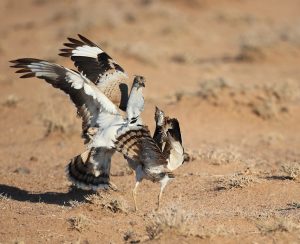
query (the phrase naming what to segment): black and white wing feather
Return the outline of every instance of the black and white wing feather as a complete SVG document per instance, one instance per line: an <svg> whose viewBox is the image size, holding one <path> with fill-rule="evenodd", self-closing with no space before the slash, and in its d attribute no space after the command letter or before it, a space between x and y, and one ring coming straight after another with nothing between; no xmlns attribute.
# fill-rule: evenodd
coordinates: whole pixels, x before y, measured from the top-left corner
<svg viewBox="0 0 300 244"><path fill-rule="evenodd" d="M37 77L46 81L56 88L60 89L66 93L77 107L77 111L82 120L83 136L91 146L98 132L103 129L99 127L98 121L102 113L104 112L117 118L119 117L119 110L100 90L94 83L90 81L83 75L77 72L43 60L27 58L10 61L13 63L12 67L19 69L15 72L23 74L21 78ZM109 180L109 175L112 155L115 150L104 147L91 147L87 151L73 158L68 165L67 172L69 179L78 187L84 189L90 189L94 190L98 188L107 188L112 186Z"/></svg>
<svg viewBox="0 0 300 244"><path fill-rule="evenodd" d="M75 71L71 70L59 65L42 60L30 58L24 58L11 61L14 65L10 66L19 69L15 73L24 73L21 78L37 77L38 78L43 79L52 85L53 87L58 88L67 93L76 106L79 114L83 120L84 133L88 131L90 127L98 127L97 120L101 111L104 110L113 114L118 114L118 109L98 88L95 84L90 81L83 75Z"/></svg>
<svg viewBox="0 0 300 244"><path fill-rule="evenodd" d="M79 72L81 72L91 81L96 84L107 97L121 109L125 111L128 100L128 77L123 68L118 64L105 52L101 48L91 41L82 35L78 35L79 39L68 38L69 43L63 43L66 48L60 49L61 53L59 55L66 57L70 57L74 64L78 68Z"/></svg>

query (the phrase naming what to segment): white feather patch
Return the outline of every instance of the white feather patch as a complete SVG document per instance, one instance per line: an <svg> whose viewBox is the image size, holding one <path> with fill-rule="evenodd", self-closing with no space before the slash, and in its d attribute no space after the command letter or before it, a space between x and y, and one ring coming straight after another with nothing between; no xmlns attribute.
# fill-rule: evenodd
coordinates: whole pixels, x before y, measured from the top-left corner
<svg viewBox="0 0 300 244"><path fill-rule="evenodd" d="M183 162L184 160L184 153L182 145L181 146L180 142L176 141L171 137L169 135L169 139L171 142L172 150L171 148L169 159L167 160L168 162L168 166L167 164L168 169L172 171L179 167Z"/></svg>
<svg viewBox="0 0 300 244"><path fill-rule="evenodd" d="M82 46L75 48L77 49L72 50L72 56L79 56L95 58L96 59L98 55L104 51L99 48L100 47L91 47L87 45Z"/></svg>
<svg viewBox="0 0 300 244"><path fill-rule="evenodd" d="M133 87L131 91L130 96L129 98L126 113L127 111L128 120L131 121L131 119L139 117L141 113L144 109L144 99L142 91L143 91L143 88L139 88Z"/></svg>
<svg viewBox="0 0 300 244"><path fill-rule="evenodd" d="M95 136L93 142L88 146L91 147L98 147L113 148L114 146L114 142L116 138L117 135L117 131L125 124L124 119L119 115L114 115L103 112L102 112L99 117L97 121L97 123L100 127L101 128L97 134Z"/></svg>
<svg viewBox="0 0 300 244"><path fill-rule="evenodd" d="M115 104L114 104L102 93L98 87L84 76L71 70L67 69L68 71L66 75L67 77L66 76L67 81L71 83L72 87L76 89L80 89L83 87L86 94L93 97L93 98L97 100L103 109L109 113L116 114L118 114L118 109Z"/></svg>
<svg viewBox="0 0 300 244"><path fill-rule="evenodd" d="M36 77L48 77L53 79L57 79L59 76L54 72L52 67L50 66L54 66L53 64L45 62L42 62L38 63L32 63L29 65L26 66L31 69L32 72L34 72Z"/></svg>
<svg viewBox="0 0 300 244"><path fill-rule="evenodd" d="M68 71L66 75L66 79L70 84L71 82L71 86L75 89L81 89L83 87L84 81L82 77L78 74L72 71Z"/></svg>

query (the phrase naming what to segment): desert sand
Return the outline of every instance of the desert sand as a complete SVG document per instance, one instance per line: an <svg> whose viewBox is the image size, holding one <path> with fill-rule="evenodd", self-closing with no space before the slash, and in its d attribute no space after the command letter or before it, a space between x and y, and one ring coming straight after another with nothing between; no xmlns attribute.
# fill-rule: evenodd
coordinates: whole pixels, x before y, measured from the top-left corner
<svg viewBox="0 0 300 244"><path fill-rule="evenodd" d="M0 117L0 243L248 243L300 243L300 237L300 56L300 2L296 0L186 0L136 0L132 1L60 0L1 0L0 5ZM134 175L121 155L116 154L112 161L111 180L118 186L118 191L98 192L89 192L73 189L65 174L65 167L70 159L85 150L81 137L81 121L76 116L76 109L65 94L39 79L21 79L9 65L9 60L25 57L33 57L55 62L73 69L72 61L57 55L68 37L76 37L78 32L98 44L124 68L131 78L136 74L146 76L144 120L153 133L155 106L161 107L169 116L179 118L184 146L191 159L175 171L176 178L166 187L160 211L155 210L159 185L144 180L138 191L138 211L134 213L131 193L135 180Z"/></svg>

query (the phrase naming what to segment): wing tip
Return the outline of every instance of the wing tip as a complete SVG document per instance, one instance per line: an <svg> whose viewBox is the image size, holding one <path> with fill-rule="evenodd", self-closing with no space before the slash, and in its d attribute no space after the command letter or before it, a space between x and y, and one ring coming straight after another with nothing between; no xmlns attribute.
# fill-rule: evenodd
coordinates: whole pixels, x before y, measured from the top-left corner
<svg viewBox="0 0 300 244"><path fill-rule="evenodd" d="M22 78L28 78L35 77L35 74L34 73L29 71L30 72L19 77Z"/></svg>
<svg viewBox="0 0 300 244"><path fill-rule="evenodd" d="M30 58L19 58L21 59L10 60L9 62L13 64L14 65L10 65L11 68L15 68L19 69L14 72L18 74L23 74L19 77L22 78L28 78L35 77L35 73L29 68L28 69L28 65L29 65L34 62L38 62L41 61L36 59Z"/></svg>
<svg viewBox="0 0 300 244"><path fill-rule="evenodd" d="M85 42L84 43L94 47L97 47L97 45L93 42L84 36L78 33L79 34L77 34L81 41Z"/></svg>
<svg viewBox="0 0 300 244"><path fill-rule="evenodd" d="M71 57L72 55L72 50L74 49L66 48L62 48L58 50L61 52L57 55L61 56L66 57Z"/></svg>

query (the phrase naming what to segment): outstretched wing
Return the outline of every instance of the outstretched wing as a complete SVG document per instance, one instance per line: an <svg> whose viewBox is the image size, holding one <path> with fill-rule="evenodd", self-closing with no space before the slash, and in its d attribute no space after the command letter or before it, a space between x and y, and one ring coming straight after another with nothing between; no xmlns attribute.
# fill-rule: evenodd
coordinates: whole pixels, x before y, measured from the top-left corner
<svg viewBox="0 0 300 244"><path fill-rule="evenodd" d="M61 49L59 56L70 57L79 71L83 73L87 78L98 86L104 94L118 106L125 111L127 105L128 99L128 77L121 66L114 61L111 57L98 46L94 43L82 35L78 35L79 39L68 38L69 42L64 44L65 48Z"/></svg>
<svg viewBox="0 0 300 244"><path fill-rule="evenodd" d="M96 190L100 188L105 188L103 189L111 188L110 178L111 158L114 152L114 150L98 147L100 148L92 148L77 156L72 159L71 160L66 169L67 175L71 182L79 188L86 190Z"/></svg>
<svg viewBox="0 0 300 244"><path fill-rule="evenodd" d="M83 127L87 130L91 127L97 127L97 119L100 113L103 109L108 112L114 114L118 114L118 108L99 90L95 84L89 81L86 77L75 71L65 68L62 66L42 60L30 58L24 58L10 61L15 64L10 67L18 68L17 73L24 73L21 78L37 77L38 78L43 79L49 83L54 87L62 90L69 95L71 99L78 109L78 114L83 118Z"/></svg>

